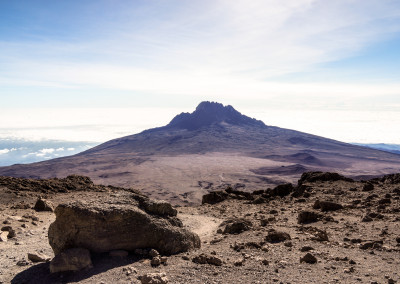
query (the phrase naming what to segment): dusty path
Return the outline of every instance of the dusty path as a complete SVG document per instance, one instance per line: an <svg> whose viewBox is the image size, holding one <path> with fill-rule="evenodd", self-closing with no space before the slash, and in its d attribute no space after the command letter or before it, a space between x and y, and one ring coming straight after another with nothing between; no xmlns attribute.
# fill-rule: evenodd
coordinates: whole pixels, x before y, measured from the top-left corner
<svg viewBox="0 0 400 284"><path fill-rule="evenodd" d="M200 239L203 241L207 241L211 239L216 232L218 227L223 220L218 218L210 217L203 215L183 214L178 214L178 218L182 221L185 227L191 231L199 235Z"/></svg>

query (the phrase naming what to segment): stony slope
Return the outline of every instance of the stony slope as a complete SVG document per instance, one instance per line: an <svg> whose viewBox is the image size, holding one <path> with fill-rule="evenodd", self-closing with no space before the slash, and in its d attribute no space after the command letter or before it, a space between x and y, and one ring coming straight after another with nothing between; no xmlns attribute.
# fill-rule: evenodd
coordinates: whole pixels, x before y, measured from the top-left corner
<svg viewBox="0 0 400 284"><path fill-rule="evenodd" d="M179 216L187 228L198 233L203 244L200 249L168 257L167 265L151 266L149 257L131 252L125 257L113 257L107 254L101 254L93 258L93 268L75 273L63 273L49 274L49 263L33 263L27 259L27 252L39 252L54 257L47 238L48 225L55 220L52 212L36 212L17 205L24 204L33 205L38 194L44 195L56 205L76 199L99 202L108 200L111 195L113 199L125 201L130 193L126 190L109 188L105 191L77 190L62 193L49 190L42 192L20 190L14 187L10 189L3 185L0 189L0 221L15 229L16 236L0 244L0 282L9 283L141 283L140 276L150 273L165 273L170 283L384 283L395 283L400 281L399 267L400 251L400 174L364 182L353 181L336 174L311 173L303 175L298 185L280 187L251 194L231 189L221 191L226 198L217 203L191 207L176 207ZM299 224L299 216L305 212L312 212L316 215L309 214Z"/></svg>

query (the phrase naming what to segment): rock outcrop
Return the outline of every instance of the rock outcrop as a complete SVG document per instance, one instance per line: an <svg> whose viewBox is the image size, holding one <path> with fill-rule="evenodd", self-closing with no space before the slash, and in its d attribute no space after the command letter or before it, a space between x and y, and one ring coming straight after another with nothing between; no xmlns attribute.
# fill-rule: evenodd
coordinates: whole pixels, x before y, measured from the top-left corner
<svg viewBox="0 0 400 284"><path fill-rule="evenodd" d="M174 217L151 215L140 209L138 202L134 200L124 202L110 202L106 204L98 202L85 203L75 202L60 205L55 209L56 221L50 225L49 232L49 242L56 255L70 248L85 248L94 253L109 252L113 250L120 250L133 251L139 248L153 248L164 254L174 254L200 247L200 240L197 235L175 225ZM161 208L168 208L164 204Z"/></svg>
<svg viewBox="0 0 400 284"><path fill-rule="evenodd" d="M85 268L92 268L92 263L91 258L89 250L80 248L72 248L65 251L55 256L55 257L50 263L50 272L53 273L68 271L76 271L81 270Z"/></svg>

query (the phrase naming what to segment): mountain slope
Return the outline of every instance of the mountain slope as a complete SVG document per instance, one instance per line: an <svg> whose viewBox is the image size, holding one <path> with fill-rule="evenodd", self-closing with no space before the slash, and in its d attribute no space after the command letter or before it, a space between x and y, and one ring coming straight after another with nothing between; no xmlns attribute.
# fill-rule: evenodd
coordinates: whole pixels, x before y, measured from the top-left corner
<svg viewBox="0 0 400 284"><path fill-rule="evenodd" d="M0 168L0 175L41 178L62 177L72 174L89 175L95 182L127 187L136 187L156 198L164 198L176 203L197 202L207 190L223 187L227 184L239 186L246 184L248 190L258 189L287 181L291 182L297 180L300 170L325 170L336 171L352 176L372 176L396 172L400 171L400 155L349 144L301 132L266 125L262 122L239 113L233 107L211 102L202 102L193 113L183 113L178 115L166 126L147 130L137 134L115 139L76 155L28 165L18 165Z"/></svg>

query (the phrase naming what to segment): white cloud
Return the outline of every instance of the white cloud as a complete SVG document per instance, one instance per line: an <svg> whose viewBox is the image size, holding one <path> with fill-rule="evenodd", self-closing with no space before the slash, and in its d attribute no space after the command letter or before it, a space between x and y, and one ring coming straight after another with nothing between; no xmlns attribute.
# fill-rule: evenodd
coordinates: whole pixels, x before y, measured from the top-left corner
<svg viewBox="0 0 400 284"><path fill-rule="evenodd" d="M71 147L66 149L69 151L74 151L75 149L76 148Z"/></svg>
<svg viewBox="0 0 400 284"><path fill-rule="evenodd" d="M61 151L65 151L64 147L60 147L58 148L54 151L60 152Z"/></svg>
<svg viewBox="0 0 400 284"><path fill-rule="evenodd" d="M0 154L6 154L10 152L10 150L6 148L7 149L4 149L0 150Z"/></svg>

